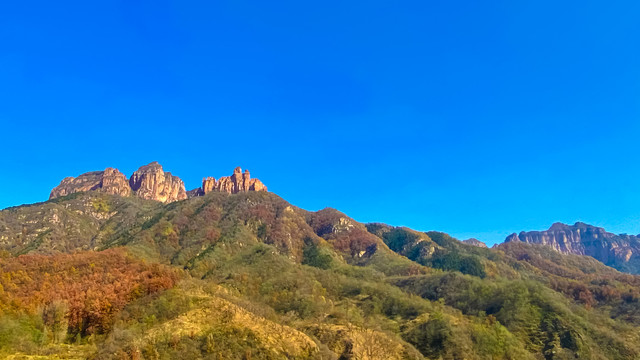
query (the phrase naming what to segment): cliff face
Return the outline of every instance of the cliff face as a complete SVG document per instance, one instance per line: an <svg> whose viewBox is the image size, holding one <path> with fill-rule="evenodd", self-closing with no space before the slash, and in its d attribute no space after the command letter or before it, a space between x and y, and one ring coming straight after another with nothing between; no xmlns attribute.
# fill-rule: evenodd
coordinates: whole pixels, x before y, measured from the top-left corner
<svg viewBox="0 0 640 360"><path fill-rule="evenodd" d="M145 199L155 200L163 202L170 202L187 199L187 195L183 181L169 172L164 172L162 166L157 162L153 162L145 166L140 167L129 179L129 185L138 197Z"/></svg>
<svg viewBox="0 0 640 360"><path fill-rule="evenodd" d="M608 265L621 270L636 273L640 272L640 237L633 235L618 235L607 232L601 228L578 222L572 226L560 223L555 223L546 231L521 232L520 234L510 234L504 242L520 241L528 243L546 245L561 253L568 254L585 255L590 256Z"/></svg>
<svg viewBox="0 0 640 360"><path fill-rule="evenodd" d="M73 193L93 190L117 195L126 196L131 195L131 189L124 174L113 168L108 168L103 171L99 171L89 172L81 175L76 178L70 177L63 179L61 183L50 192L50 199L68 195Z"/></svg>
<svg viewBox="0 0 640 360"><path fill-rule="evenodd" d="M76 178L70 177L63 179L61 183L51 191L50 199L68 195L73 193L89 191L96 191L123 196L128 196L133 194L140 198L154 200L164 202L169 202L186 199L187 195L185 190L184 183L178 178L163 170L161 165L156 162L154 162L139 168L128 180L124 174L113 168L108 168L102 171L89 172L81 175Z"/></svg>
<svg viewBox="0 0 640 360"><path fill-rule="evenodd" d="M202 187L186 192L183 181L169 172L165 172L159 162L154 162L141 167L127 179L125 175L113 168L81 174L77 178L69 177L63 179L61 183L51 191L49 199L51 199L79 192L95 191L124 196L134 195L143 199L160 201L166 203L182 200L192 197L201 196L213 191L224 192L231 194L253 191L267 191L267 187L258 179L251 179L248 169L243 172L240 167L236 168L231 176L222 177L217 181L212 177L203 178Z"/></svg>
<svg viewBox="0 0 640 360"><path fill-rule="evenodd" d="M128 181L124 174L113 168L106 168L103 174L101 186L103 191L107 193L116 195L127 196L131 194L131 190L128 185Z"/></svg>
<svg viewBox="0 0 640 360"><path fill-rule="evenodd" d="M213 177L208 177L203 179L202 187L200 188L189 191L189 196L201 196L213 191L224 192L231 194L242 192L257 191L267 191L267 187L258 179L251 179L249 171L245 170L243 174L241 167L237 167L231 176L221 177L218 181Z"/></svg>

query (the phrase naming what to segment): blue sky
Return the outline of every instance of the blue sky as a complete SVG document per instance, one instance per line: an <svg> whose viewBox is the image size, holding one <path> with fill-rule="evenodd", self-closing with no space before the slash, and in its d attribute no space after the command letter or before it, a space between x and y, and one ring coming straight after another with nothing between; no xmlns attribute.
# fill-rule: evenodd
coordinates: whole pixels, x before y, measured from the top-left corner
<svg viewBox="0 0 640 360"><path fill-rule="evenodd" d="M633 1L278 1L20 1L0 3L0 137L4 155L0 159L0 208L45 200L62 178L113 165L128 175L139 166L155 160L185 181L188 189L198 187L202 177L229 175L235 166L243 166L289 202L309 210L333 207L362 222L377 221L424 230L442 230L460 238L475 237L492 244L519 230L547 229L554 221L591 223L615 232L640 233L640 101L640 3Z"/></svg>

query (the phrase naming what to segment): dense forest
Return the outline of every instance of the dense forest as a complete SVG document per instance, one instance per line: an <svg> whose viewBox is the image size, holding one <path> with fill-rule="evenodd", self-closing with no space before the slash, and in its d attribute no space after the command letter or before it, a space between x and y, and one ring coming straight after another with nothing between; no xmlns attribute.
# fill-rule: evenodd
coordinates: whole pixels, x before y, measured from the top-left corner
<svg viewBox="0 0 640 360"><path fill-rule="evenodd" d="M587 257L559 254L546 247L514 242L487 249L465 244L441 232L423 232L380 224L362 224L331 208L312 213L296 207L270 192L232 194L214 193L168 204L87 191L42 203L6 209L0 212L0 356L17 358L138 359L417 359L636 359L640 357L640 277L619 272Z"/></svg>

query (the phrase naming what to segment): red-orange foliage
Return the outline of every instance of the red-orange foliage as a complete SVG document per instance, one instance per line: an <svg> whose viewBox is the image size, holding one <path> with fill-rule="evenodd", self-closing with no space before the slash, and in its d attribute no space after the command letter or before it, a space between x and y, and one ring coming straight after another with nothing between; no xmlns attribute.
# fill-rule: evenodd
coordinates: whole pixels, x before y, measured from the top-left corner
<svg viewBox="0 0 640 360"><path fill-rule="evenodd" d="M317 212L309 214L307 220L309 224L318 235L324 238L338 251L349 254L353 257L364 251L374 251L379 242L378 238L360 226L348 226L340 225L342 220L346 220L351 222L345 215L334 209L327 208ZM337 225L344 227L336 232L335 229Z"/></svg>
<svg viewBox="0 0 640 360"><path fill-rule="evenodd" d="M112 249L100 252L84 252L72 254L61 254L52 256L36 255L26 255L9 259L0 259L0 307L18 309L34 312L53 301L60 300L68 303L68 313L69 327L72 332L79 332L83 335L108 331L115 315L129 302L136 298L172 287L178 279L178 273L165 266L154 264L147 264L131 257L123 249Z"/></svg>
<svg viewBox="0 0 640 360"><path fill-rule="evenodd" d="M332 244L334 248L344 253L348 253L353 257L359 254L360 252L373 250L374 252L378 241L375 235L369 233L365 230L359 228L355 228L346 232L342 232L338 234L324 235L328 242Z"/></svg>

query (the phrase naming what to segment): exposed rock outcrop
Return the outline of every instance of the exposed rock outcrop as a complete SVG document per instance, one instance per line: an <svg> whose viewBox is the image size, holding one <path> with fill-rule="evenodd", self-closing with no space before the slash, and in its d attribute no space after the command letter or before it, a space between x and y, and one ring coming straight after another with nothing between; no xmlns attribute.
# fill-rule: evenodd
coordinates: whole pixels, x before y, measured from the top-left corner
<svg viewBox="0 0 640 360"><path fill-rule="evenodd" d="M208 178L203 181L203 190L205 194L210 191L217 190L215 191L225 192L233 194L240 192L257 191L267 191L266 187L259 179L251 179L249 171L245 170L243 174L241 167L237 167L232 175L227 177L222 177L213 185L211 185L211 180L216 181L212 178ZM207 190L209 186L212 190Z"/></svg>
<svg viewBox="0 0 640 360"><path fill-rule="evenodd" d="M153 162L141 167L127 179L125 175L113 168L108 168L103 171L97 171L85 173L76 178L70 177L63 179L61 183L50 192L50 199L68 195L73 193L89 191L97 191L124 196L134 195L140 198L159 201L167 203L204 195L213 191L224 192L232 194L251 191L267 191L267 187L258 179L251 179L248 169L243 172L240 167L236 168L231 176L222 177L217 181L212 177L203 178L202 187L186 192L183 181L169 172L165 172L159 162Z"/></svg>
<svg viewBox="0 0 640 360"><path fill-rule="evenodd" d="M213 177L207 177L203 179L203 180L201 189L203 194L204 194L208 193L212 191L216 188L216 179Z"/></svg>
<svg viewBox="0 0 640 360"><path fill-rule="evenodd" d="M51 191L49 199L51 199L67 195L78 192L91 191L98 191L116 195L127 196L131 194L131 189L125 175L113 168L108 168L103 171L97 171L85 173L80 175L76 178L68 177L62 180L60 184Z"/></svg>
<svg viewBox="0 0 640 360"><path fill-rule="evenodd" d="M483 248L487 248L487 246L484 242L480 241L479 240L474 238L469 238L471 239L462 240L462 242L466 244Z"/></svg>
<svg viewBox="0 0 640 360"><path fill-rule="evenodd" d="M187 198L191 198L204 195L201 188L195 188L197 189L193 189L186 192L187 196Z"/></svg>
<svg viewBox="0 0 640 360"><path fill-rule="evenodd" d="M164 202L170 202L187 199L187 195L183 181L169 172L164 172L162 166L157 162L153 162L141 167L133 173L129 180L129 184L131 188L135 193L137 197Z"/></svg>
<svg viewBox="0 0 640 360"><path fill-rule="evenodd" d="M249 171L245 170L243 174L241 167L237 167L231 176L221 177L218 181L213 177L207 177L203 179L202 186L203 187L189 191L189 196L201 196L213 191L224 192L231 194L242 192L257 191L267 191L267 187L258 179L251 179Z"/></svg>
<svg viewBox="0 0 640 360"><path fill-rule="evenodd" d="M161 165L155 162L138 169L128 180L124 174L113 168L108 168L103 171L97 171L85 173L76 178L70 177L63 179L61 183L51 191L50 199L79 192L92 191L98 191L116 195L125 196L134 195L141 198L165 202L169 202L186 199L187 195L185 190L184 183L178 178L163 170Z"/></svg>
<svg viewBox="0 0 640 360"><path fill-rule="evenodd" d="M546 245L561 253L568 254L585 255L590 256L608 265L623 271L635 273L640 273L640 236L622 234L618 235L607 232L602 228L578 222L571 226L560 223L555 223L546 231L532 231L509 235L504 242L520 241L528 243Z"/></svg>

